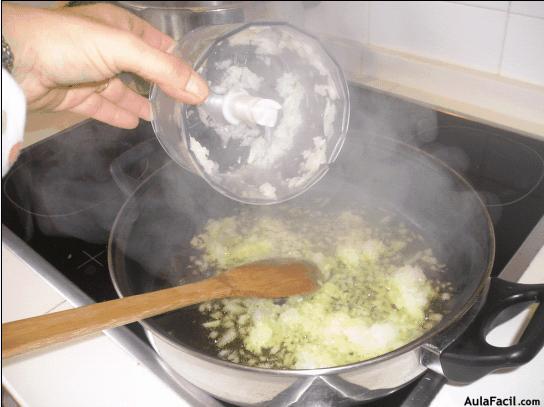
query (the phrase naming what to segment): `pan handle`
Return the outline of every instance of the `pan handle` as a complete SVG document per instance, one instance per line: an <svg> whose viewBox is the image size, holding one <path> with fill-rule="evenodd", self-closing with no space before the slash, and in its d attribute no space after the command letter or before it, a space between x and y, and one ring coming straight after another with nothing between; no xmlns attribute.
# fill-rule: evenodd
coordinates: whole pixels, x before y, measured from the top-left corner
<svg viewBox="0 0 544 407"><path fill-rule="evenodd" d="M490 288L484 305L473 322L455 341L441 352L440 361L444 375L450 380L462 383L472 382L500 368L515 367L525 364L538 354L544 344L544 284L521 284L496 278L492 278L490 282ZM539 306L530 321L518 343L507 347L497 347L490 344L486 341L486 337L493 327L493 323L502 311L514 305L527 302L538 302Z"/></svg>
<svg viewBox="0 0 544 407"><path fill-rule="evenodd" d="M156 138L153 138L140 143L126 151L114 160L110 166L110 172L115 182L125 195L130 196L143 181L153 173L156 169L161 167L170 160L160 145Z"/></svg>

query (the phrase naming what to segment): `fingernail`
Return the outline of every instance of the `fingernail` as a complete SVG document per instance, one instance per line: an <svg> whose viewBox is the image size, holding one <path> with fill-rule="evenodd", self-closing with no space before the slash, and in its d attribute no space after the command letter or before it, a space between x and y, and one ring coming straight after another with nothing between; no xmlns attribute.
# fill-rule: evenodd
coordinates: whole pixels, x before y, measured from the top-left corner
<svg viewBox="0 0 544 407"><path fill-rule="evenodd" d="M169 47L167 48L166 53L171 54L172 54L175 49L177 45L176 41L173 40Z"/></svg>
<svg viewBox="0 0 544 407"><path fill-rule="evenodd" d="M196 73L192 73L185 87L186 91L192 94L200 100L205 100L208 95L208 87L206 82Z"/></svg>

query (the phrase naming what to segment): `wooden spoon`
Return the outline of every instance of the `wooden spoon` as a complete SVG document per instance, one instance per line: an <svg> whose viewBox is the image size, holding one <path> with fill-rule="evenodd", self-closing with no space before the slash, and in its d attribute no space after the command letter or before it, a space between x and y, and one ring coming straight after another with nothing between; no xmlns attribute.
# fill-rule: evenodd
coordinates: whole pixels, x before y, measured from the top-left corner
<svg viewBox="0 0 544 407"><path fill-rule="evenodd" d="M310 293L317 288L316 278L317 268L309 262L288 260L266 260L237 267L213 277L198 282L94 304L78 308L25 319L2 324L2 358L7 358L110 328L116 327L209 300L231 297L250 297L273 298Z"/></svg>

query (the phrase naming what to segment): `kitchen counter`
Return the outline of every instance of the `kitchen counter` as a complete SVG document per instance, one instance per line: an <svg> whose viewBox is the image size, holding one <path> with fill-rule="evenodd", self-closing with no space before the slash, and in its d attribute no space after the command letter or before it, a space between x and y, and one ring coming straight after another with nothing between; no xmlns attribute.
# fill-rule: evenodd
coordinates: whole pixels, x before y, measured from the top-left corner
<svg viewBox="0 0 544 407"><path fill-rule="evenodd" d="M100 333L66 344L11 359L3 363L2 376L2 383L15 399L23 406L91 407L102 406L148 406L152 405L181 407L190 405L148 369L104 334ZM73 307L55 288L31 267L3 244L2 249L2 322L69 309Z"/></svg>

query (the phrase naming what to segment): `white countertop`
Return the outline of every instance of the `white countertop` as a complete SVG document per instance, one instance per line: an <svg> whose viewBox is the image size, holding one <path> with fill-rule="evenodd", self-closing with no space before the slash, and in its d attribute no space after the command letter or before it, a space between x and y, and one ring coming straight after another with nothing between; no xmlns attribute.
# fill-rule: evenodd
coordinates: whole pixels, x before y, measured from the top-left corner
<svg viewBox="0 0 544 407"><path fill-rule="evenodd" d="M101 333L73 342L28 355L11 359L3 363L2 376L2 383L22 406L38 407L45 406L70 407L125 406L129 407L148 406L182 407L189 405L159 379L154 374L131 355L105 335ZM72 305L43 278L2 243L2 323L14 320L72 308Z"/></svg>

